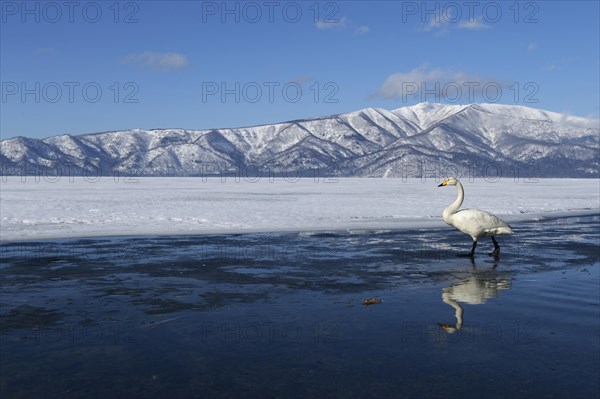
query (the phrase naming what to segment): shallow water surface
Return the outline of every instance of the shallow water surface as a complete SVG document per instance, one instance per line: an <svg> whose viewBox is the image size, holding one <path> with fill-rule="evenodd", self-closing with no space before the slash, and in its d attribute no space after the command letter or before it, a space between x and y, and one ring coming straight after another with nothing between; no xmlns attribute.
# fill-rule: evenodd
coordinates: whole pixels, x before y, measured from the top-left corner
<svg viewBox="0 0 600 399"><path fill-rule="evenodd" d="M600 284L599 239L600 216L540 220L515 226L517 237L501 237L502 254L498 260L485 255L493 245L483 238L474 261L454 255L470 249L469 238L451 229L341 233L262 234L206 236L103 238L2 244L0 307L1 342L0 394L3 398L58 397L168 397L172 398L295 397L363 398L368 397L598 397L600 364ZM367 298L380 298L382 303L366 306L361 303Z"/></svg>

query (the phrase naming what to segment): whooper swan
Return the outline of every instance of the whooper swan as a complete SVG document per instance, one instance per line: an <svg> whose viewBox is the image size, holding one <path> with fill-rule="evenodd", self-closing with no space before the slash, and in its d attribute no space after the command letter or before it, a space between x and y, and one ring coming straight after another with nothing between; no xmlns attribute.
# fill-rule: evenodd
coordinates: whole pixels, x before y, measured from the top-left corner
<svg viewBox="0 0 600 399"><path fill-rule="evenodd" d="M506 223L494 215L484 211L476 209L470 209L458 210L464 201L464 190L462 185L458 179L451 177L442 182L438 187L453 185L457 186L458 194L457 199L448 207L443 212L442 216L445 223L452 226L466 234L470 235L474 241L470 253L463 255L473 257L478 241L479 237L491 236L494 246L494 251L488 255L494 256L498 256L500 252L500 247L495 238L496 235L503 235L514 234L512 228Z"/></svg>

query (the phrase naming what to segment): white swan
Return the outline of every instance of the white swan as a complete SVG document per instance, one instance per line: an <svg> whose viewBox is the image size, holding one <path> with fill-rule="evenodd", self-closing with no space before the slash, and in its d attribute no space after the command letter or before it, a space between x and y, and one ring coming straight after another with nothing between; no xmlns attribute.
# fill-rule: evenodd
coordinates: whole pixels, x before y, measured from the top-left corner
<svg viewBox="0 0 600 399"><path fill-rule="evenodd" d="M464 280L442 289L442 298L443 302L453 307L455 311L456 324L442 323L438 323L447 333L452 334L461 329L463 324L463 319L464 311L460 303L474 305L485 304L487 299L498 298L500 291L511 289L511 281L508 279L480 275L474 273Z"/></svg>
<svg viewBox="0 0 600 399"><path fill-rule="evenodd" d="M476 246L479 238L485 236L490 236L494 244L494 251L489 255L494 256L499 256L500 248L495 238L496 235L503 235L514 234L512 228L506 223L494 215L484 211L475 209L467 209L458 211L464 200L464 190L462 185L458 179L452 177L442 182L438 187L449 185L453 185L457 186L458 194L457 199L448 207L442 212L443 219L446 223L471 236L473 240L473 244L471 250L467 256L473 257Z"/></svg>

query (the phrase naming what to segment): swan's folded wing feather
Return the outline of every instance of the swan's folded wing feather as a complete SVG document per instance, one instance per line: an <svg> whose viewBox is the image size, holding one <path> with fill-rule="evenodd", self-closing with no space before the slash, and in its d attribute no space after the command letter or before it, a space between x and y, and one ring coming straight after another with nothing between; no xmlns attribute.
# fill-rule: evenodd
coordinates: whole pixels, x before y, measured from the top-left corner
<svg viewBox="0 0 600 399"><path fill-rule="evenodd" d="M513 234L511 227L506 223L494 215L484 211L476 209L467 209L456 212L452 215L453 225L458 229L474 237L500 235Z"/></svg>

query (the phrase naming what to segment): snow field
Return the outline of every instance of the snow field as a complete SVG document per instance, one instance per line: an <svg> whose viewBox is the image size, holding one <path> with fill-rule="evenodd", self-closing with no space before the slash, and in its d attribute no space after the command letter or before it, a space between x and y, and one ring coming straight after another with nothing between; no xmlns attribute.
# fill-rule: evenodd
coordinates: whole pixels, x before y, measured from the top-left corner
<svg viewBox="0 0 600 399"><path fill-rule="evenodd" d="M456 197L456 189L452 187L437 187L441 180L366 178L320 179L266 179L251 181L229 177L224 181L219 178L141 178L115 181L111 178L101 178L95 182L77 179L52 182L29 177L5 177L0 184L0 239L4 241L95 236L197 234L289 231L390 230L421 227L434 228L445 226L440 214ZM508 179L494 180L476 179L463 181L465 198L462 208L477 208L492 212L512 224L545 216L582 213L599 213L599 182L595 179L540 179L530 182Z"/></svg>

